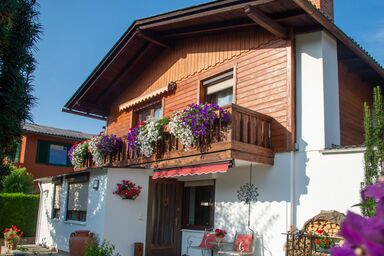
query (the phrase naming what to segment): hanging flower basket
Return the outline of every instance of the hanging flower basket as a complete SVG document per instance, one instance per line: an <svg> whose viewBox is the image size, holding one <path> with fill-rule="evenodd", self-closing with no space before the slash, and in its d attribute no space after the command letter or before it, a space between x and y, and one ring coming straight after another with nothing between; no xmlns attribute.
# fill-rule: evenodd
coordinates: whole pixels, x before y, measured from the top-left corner
<svg viewBox="0 0 384 256"><path fill-rule="evenodd" d="M142 188L142 187L134 183L129 180L123 180L121 184L117 184L117 190L113 193L117 195L118 195L123 199L127 199L134 200L140 195Z"/></svg>

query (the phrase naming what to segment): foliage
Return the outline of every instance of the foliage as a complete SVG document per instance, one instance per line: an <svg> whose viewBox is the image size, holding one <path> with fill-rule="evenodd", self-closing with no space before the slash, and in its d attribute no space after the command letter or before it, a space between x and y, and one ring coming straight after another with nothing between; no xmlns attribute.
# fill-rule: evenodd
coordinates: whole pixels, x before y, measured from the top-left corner
<svg viewBox="0 0 384 256"><path fill-rule="evenodd" d="M33 178L31 174L27 172L28 171L24 168L16 168L15 166L11 166L11 173L3 179L3 192L8 193L30 193L32 192L33 182Z"/></svg>
<svg viewBox="0 0 384 256"><path fill-rule="evenodd" d="M124 180L123 179L122 184L117 184L117 189L114 193L125 199L135 199L140 195L142 188L142 187L134 183L129 180Z"/></svg>
<svg viewBox="0 0 384 256"><path fill-rule="evenodd" d="M77 168L81 167L81 166L84 161L86 156L89 151L88 149L89 145L89 141L82 141L84 142L76 143L72 146L68 152L68 156L72 164L75 168Z"/></svg>
<svg viewBox="0 0 384 256"><path fill-rule="evenodd" d="M116 253L115 252L115 246L105 240L100 244L99 240L96 238L94 239L93 239L88 243L87 248L85 254L85 256L117 256L120 254Z"/></svg>
<svg viewBox="0 0 384 256"><path fill-rule="evenodd" d="M31 120L30 111L35 99L32 94L33 89L32 82L33 74L35 67L35 60L33 56L33 51L36 41L38 40L41 27L38 21L38 13L36 0L2 0L0 3L0 106L0 159L3 159L14 149L22 134L22 125L27 120Z"/></svg>
<svg viewBox="0 0 384 256"><path fill-rule="evenodd" d="M374 88L373 105L372 111L366 102L364 105L364 138L366 149L364 156L365 168L365 178L362 187L372 184L377 180L380 175L384 175L383 165L384 155L384 112L383 99L380 87ZM374 200L367 198L362 201L361 206L363 215L368 216L373 216L375 213L375 204Z"/></svg>
<svg viewBox="0 0 384 256"><path fill-rule="evenodd" d="M146 157L150 157L154 153L156 146L156 142L161 139L162 134L164 125L168 124L169 121L167 117L160 119L150 119L146 121L145 120L145 124L139 127L139 132L137 138L137 143L139 147L141 153Z"/></svg>
<svg viewBox="0 0 384 256"><path fill-rule="evenodd" d="M23 233L17 226L13 225L9 228L5 228L3 231L3 236L6 241L11 244L18 244L20 241L20 239L23 235Z"/></svg>
<svg viewBox="0 0 384 256"><path fill-rule="evenodd" d="M379 179L375 184L369 185L362 190L361 195L363 201L369 198L375 200L376 206L376 212L374 216L369 217L365 217L349 211L346 218L341 225L340 235L344 237L345 241L341 247L333 247L331 253L334 256L362 255L377 256L383 255L384 249L384 179Z"/></svg>
<svg viewBox="0 0 384 256"><path fill-rule="evenodd" d="M10 174L12 169L12 166L9 164L4 164L6 163L1 164L0 162L0 192L3 191L3 182L4 178Z"/></svg>
<svg viewBox="0 0 384 256"><path fill-rule="evenodd" d="M34 236L35 234L39 202L39 195L30 195L19 193L0 193L0 230L3 230L7 227L14 225L18 227L24 231L25 236Z"/></svg>
<svg viewBox="0 0 384 256"><path fill-rule="evenodd" d="M330 237L329 237L327 233L323 232L325 231L321 229L318 229L316 232L317 237L314 242L316 243L315 247L318 251L318 249L325 250L329 249L335 245L335 244L334 240Z"/></svg>

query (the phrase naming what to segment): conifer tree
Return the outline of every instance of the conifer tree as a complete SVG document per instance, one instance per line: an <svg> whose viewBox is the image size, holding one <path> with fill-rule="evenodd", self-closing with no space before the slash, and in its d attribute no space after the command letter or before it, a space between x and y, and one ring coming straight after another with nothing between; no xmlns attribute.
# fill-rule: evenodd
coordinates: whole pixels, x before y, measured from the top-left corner
<svg viewBox="0 0 384 256"><path fill-rule="evenodd" d="M32 93L33 89L32 82L33 72L35 68L35 60L33 55L33 51L41 29L38 19L37 5L36 0L0 0L0 107L0 165L2 164L2 160L12 151L22 135L22 126L25 121L31 119L30 110L34 101Z"/></svg>
<svg viewBox="0 0 384 256"><path fill-rule="evenodd" d="M381 176L384 175L383 165L384 155L384 111L383 98L380 87L376 87L373 91L373 103L372 110L366 102L364 104L364 141L366 149L364 155L365 175L364 182L362 182L362 187L372 184ZM368 216L375 216L375 203L373 199L368 199L362 203L361 206L363 215Z"/></svg>

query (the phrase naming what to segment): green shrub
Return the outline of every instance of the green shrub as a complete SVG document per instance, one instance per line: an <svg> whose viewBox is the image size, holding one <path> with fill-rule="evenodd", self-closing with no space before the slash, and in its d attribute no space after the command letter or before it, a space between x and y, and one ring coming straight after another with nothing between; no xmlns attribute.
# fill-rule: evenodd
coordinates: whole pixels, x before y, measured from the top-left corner
<svg viewBox="0 0 384 256"><path fill-rule="evenodd" d="M38 210L39 202L39 195L30 195L19 193L0 193L0 229L1 231L10 226L15 225L22 230L27 237L31 236L35 236L35 231L36 227Z"/></svg>
<svg viewBox="0 0 384 256"><path fill-rule="evenodd" d="M15 166L11 166L11 173L3 179L3 192L8 193L30 193L32 192L33 182L33 178L31 174L27 172L28 171L24 168L16 168Z"/></svg>
<svg viewBox="0 0 384 256"><path fill-rule="evenodd" d="M11 165L7 164L1 164L0 162L0 192L3 191L3 182L4 178L10 174L12 169Z"/></svg>
<svg viewBox="0 0 384 256"><path fill-rule="evenodd" d="M117 256L120 254L116 253L115 252L115 246L113 245L109 242L105 240L100 244L99 239L95 238L96 239L92 239L88 244L85 254L85 256Z"/></svg>

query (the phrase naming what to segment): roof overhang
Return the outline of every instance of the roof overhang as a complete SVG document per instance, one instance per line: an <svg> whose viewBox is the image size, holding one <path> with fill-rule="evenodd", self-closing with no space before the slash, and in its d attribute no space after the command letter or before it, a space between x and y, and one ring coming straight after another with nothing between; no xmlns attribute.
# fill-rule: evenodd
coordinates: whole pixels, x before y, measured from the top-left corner
<svg viewBox="0 0 384 256"><path fill-rule="evenodd" d="M181 38L250 27L261 27L282 38L286 37L288 29L300 32L324 29L333 35L338 41L340 55L355 59L353 65L363 68L367 74L367 79L373 82L382 83L384 79L384 72L381 66L366 52L307 0L288 0L284 1L270 0L225 0L211 2L135 21L97 66L85 81L65 105L63 111L105 120L109 113L112 101L126 88L131 84L148 64L161 53L162 49L172 49L174 41Z"/></svg>

